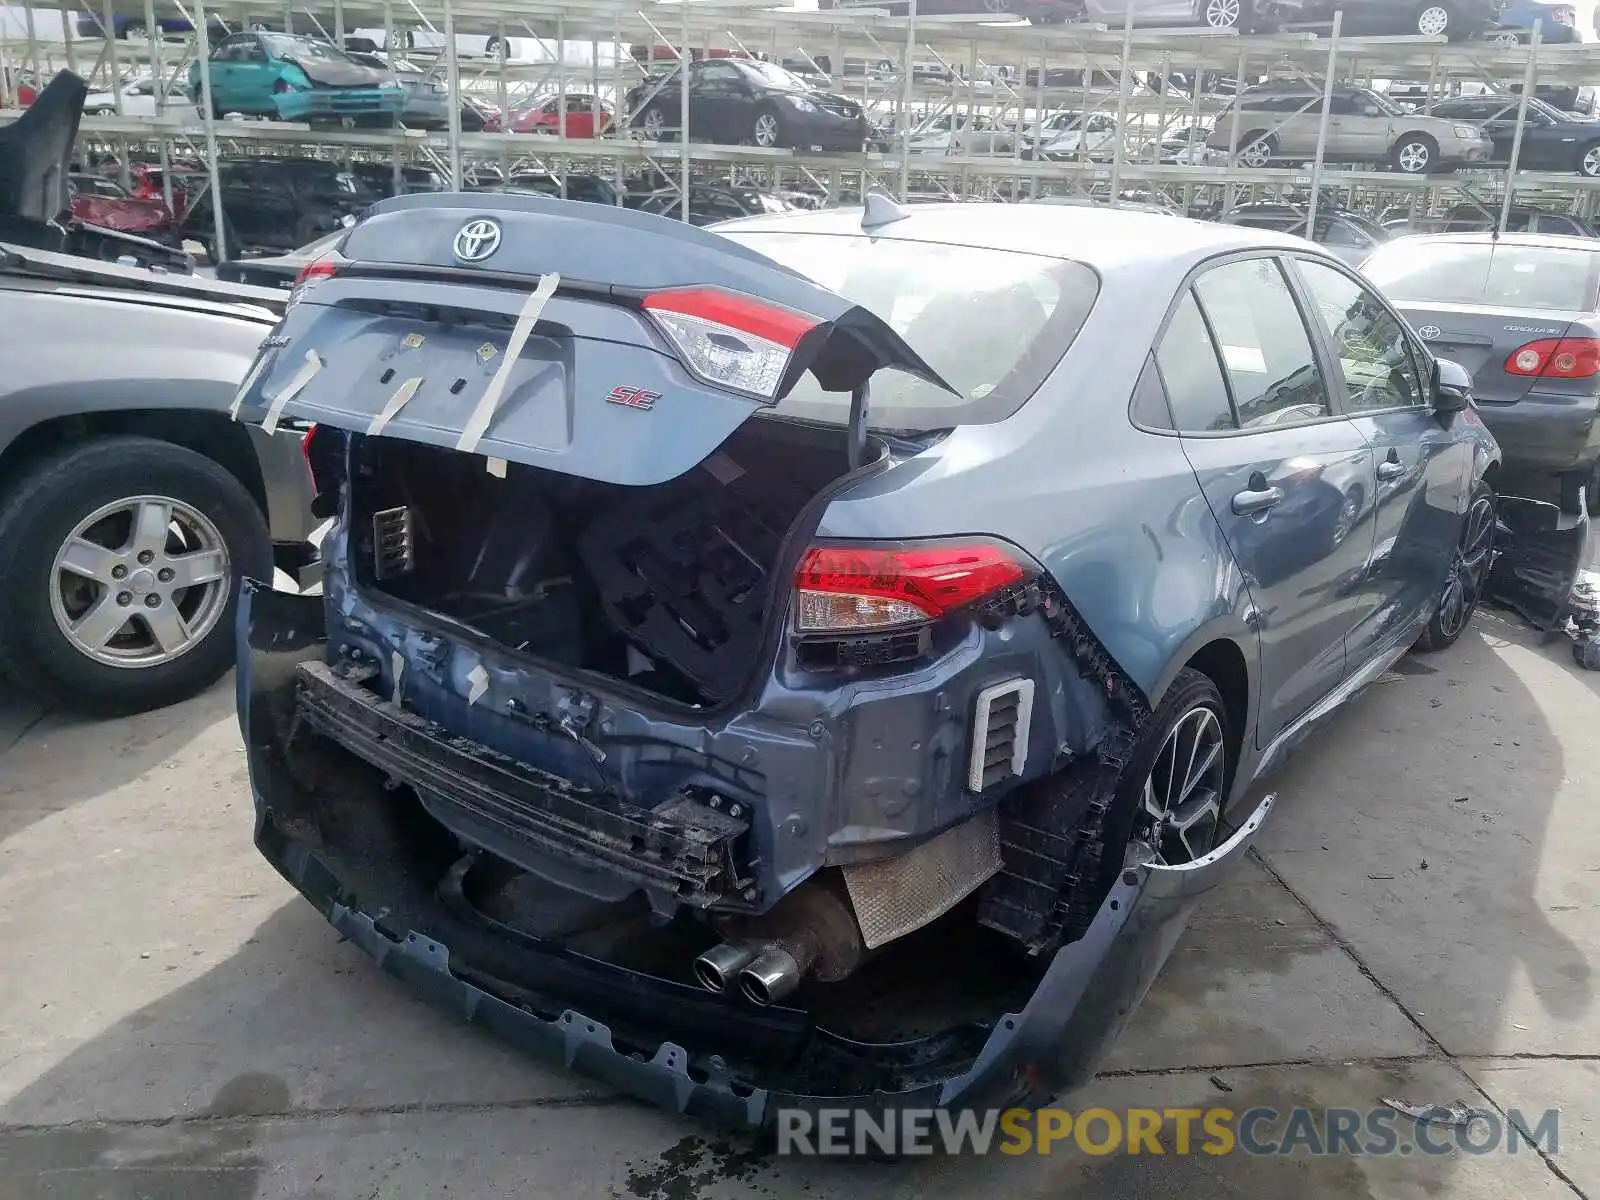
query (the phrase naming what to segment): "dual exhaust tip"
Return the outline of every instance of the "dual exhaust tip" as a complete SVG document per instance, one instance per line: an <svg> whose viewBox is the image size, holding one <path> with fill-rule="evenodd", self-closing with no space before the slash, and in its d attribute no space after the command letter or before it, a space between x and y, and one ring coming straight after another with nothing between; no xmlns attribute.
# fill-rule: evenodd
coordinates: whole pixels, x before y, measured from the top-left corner
<svg viewBox="0 0 1600 1200"><path fill-rule="evenodd" d="M801 982L802 969L792 954L777 944L737 944L724 942L694 959L694 973L699 983L709 991L721 993L734 989L750 1002L763 1006L774 1004L793 993Z"/></svg>

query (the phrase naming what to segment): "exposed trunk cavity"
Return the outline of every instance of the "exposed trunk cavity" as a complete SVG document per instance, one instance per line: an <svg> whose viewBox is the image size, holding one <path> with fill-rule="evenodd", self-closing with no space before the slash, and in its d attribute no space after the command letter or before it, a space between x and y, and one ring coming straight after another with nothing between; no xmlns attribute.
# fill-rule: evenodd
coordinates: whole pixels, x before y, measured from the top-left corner
<svg viewBox="0 0 1600 1200"><path fill-rule="evenodd" d="M802 544L821 507L807 504L848 471L845 433L759 419L750 421L697 467L665 483L644 487L599 482L513 463L499 476L486 470L483 457L404 441L368 437L359 449L351 541L357 577L364 585L451 619L535 660L623 680L680 703L710 707L735 699L763 663L764 632L769 614L786 607L790 589L786 553Z"/></svg>

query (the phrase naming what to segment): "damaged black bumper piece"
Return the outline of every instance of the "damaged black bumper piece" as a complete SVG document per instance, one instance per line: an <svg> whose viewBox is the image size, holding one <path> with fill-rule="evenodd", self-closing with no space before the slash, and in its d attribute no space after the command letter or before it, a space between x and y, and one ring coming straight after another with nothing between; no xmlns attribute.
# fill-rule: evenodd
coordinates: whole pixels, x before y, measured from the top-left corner
<svg viewBox="0 0 1600 1200"><path fill-rule="evenodd" d="M1157 866L1146 848L1136 847L1084 937L1057 950L1021 1007L906 1039L866 1043L830 1032L808 1011L760 1006L580 953L500 923L466 902L462 879L473 854L457 840L407 825L418 808L395 802L397 781L424 768L411 757L428 745L396 735L417 725L374 695L368 715L351 725L311 713L305 683L325 656L323 600L250 586L240 605L239 708L256 808L256 844L265 857L352 942L427 997L540 1058L563 1064L625 1093L714 1124L757 1131L773 1128L783 1111L852 1108L874 1113L936 1107L963 1109L1037 1105L1088 1080L1162 968L1196 901L1234 869L1273 807L1269 796L1212 855L1180 867Z"/></svg>

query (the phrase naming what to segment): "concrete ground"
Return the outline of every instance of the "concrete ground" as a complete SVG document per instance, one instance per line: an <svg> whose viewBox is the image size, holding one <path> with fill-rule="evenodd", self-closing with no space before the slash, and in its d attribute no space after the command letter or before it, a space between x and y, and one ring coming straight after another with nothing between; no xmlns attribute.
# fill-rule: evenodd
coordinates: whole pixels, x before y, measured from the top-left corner
<svg viewBox="0 0 1600 1200"><path fill-rule="evenodd" d="M111 724L9 710L0 713L0 1197L344 1198L554 1196L681 1200L733 1196L1159 1198L1534 1198L1600 1194L1600 1037L1594 964L1600 957L1600 677L1576 670L1563 641L1544 647L1518 626L1486 615L1453 652L1412 660L1356 702L1276 781L1282 800L1253 861L1199 913L1103 1075L1069 1105L1373 1107L1383 1098L1562 1113L1556 1154L1324 1157L1101 1156L1058 1147L1049 1157L925 1159L867 1166L760 1158L738 1144L525 1059L409 995L337 936L252 852L244 766L227 685L181 707Z"/></svg>

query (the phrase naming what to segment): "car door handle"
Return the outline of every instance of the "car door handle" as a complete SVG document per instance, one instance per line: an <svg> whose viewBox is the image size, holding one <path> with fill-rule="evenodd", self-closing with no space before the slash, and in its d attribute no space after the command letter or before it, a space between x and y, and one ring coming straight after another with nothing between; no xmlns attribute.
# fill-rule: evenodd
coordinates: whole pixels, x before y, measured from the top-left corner
<svg viewBox="0 0 1600 1200"><path fill-rule="evenodd" d="M1404 464L1396 460L1387 460L1377 466L1377 478L1381 481L1388 482L1396 480L1405 475L1407 469Z"/></svg>
<svg viewBox="0 0 1600 1200"><path fill-rule="evenodd" d="M1232 500L1232 509L1235 514L1241 516L1253 516L1264 515L1284 500L1285 494L1281 487L1274 486L1259 490L1248 490L1237 493Z"/></svg>

